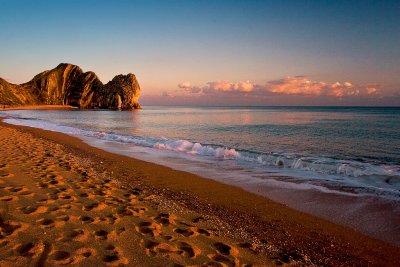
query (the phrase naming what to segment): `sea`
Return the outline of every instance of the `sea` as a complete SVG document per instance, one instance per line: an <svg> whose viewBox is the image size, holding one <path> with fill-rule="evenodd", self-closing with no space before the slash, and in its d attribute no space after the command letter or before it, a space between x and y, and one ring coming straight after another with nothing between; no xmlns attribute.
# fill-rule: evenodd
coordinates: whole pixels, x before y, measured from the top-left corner
<svg viewBox="0 0 400 267"><path fill-rule="evenodd" d="M144 106L142 110L128 111L104 110L20 110L0 111L0 116L6 117L5 122L12 124L29 126L59 132L78 137L89 144L108 151L133 157L193 173L210 179L240 187L246 190L269 198L294 208L360 230L369 235L400 245L400 107L176 107Z"/></svg>

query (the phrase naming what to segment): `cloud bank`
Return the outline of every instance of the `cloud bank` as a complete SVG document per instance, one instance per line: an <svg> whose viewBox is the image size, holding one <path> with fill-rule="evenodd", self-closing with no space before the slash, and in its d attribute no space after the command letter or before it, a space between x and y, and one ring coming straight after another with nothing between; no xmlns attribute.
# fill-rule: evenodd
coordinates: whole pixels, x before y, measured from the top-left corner
<svg viewBox="0 0 400 267"><path fill-rule="evenodd" d="M380 93L378 85L356 85L349 82L333 82L313 81L305 76L290 76L285 78L269 81L263 84L259 84L248 81L233 82L225 80L221 81L208 82L205 86L201 87L197 86L192 86L190 82L183 82L178 85L179 88L184 90L184 93L198 96L213 95L233 94L251 97L264 97L278 95L316 97L332 97L336 98L351 97L377 97Z"/></svg>
<svg viewBox="0 0 400 267"><path fill-rule="evenodd" d="M309 79L307 76L289 76L284 78L258 83L250 81L244 81L236 82L225 80L208 82L202 86L194 85L188 81L182 82L178 84L177 88L165 90L162 95L143 95L140 102L144 105L167 105L174 106L178 105L189 106L273 106L281 105L286 106L400 106L400 94L391 94L386 92L387 88L378 84L356 84L348 81L334 82L318 81Z"/></svg>

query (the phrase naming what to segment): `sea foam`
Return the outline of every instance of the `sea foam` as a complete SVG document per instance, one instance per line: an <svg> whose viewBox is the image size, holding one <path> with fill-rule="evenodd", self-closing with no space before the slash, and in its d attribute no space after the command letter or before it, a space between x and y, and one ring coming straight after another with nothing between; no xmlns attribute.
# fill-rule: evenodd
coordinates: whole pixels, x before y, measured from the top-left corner
<svg viewBox="0 0 400 267"><path fill-rule="evenodd" d="M195 143L185 140L167 140L163 142L165 143L157 142L153 147L157 149L166 150L185 153L193 155L211 156L222 159L236 159L240 158L240 153L235 150L235 149L223 147L215 147L217 148L211 146L203 145L197 142Z"/></svg>

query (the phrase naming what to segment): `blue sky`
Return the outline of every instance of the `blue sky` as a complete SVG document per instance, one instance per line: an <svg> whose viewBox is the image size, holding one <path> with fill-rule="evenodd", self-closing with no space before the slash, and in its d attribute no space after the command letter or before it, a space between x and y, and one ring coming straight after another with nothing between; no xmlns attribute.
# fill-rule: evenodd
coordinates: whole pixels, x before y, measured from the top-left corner
<svg viewBox="0 0 400 267"><path fill-rule="evenodd" d="M0 31L3 38L0 44L0 77L15 83L26 82L39 72L53 68L61 62L73 63L80 66L86 71L95 71L103 82L107 82L117 74L133 72L137 75L142 88L143 101L149 104L162 102L174 104L202 104L217 97L221 99L220 104L235 104L240 98L247 97L249 104L307 104L311 98L314 104L364 104L369 105L391 103L399 96L400 80L400 1L394 1L177 1L76 1L38 1L0 0L1 11L0 22ZM239 82L248 82L253 85L251 90L241 90Z"/></svg>

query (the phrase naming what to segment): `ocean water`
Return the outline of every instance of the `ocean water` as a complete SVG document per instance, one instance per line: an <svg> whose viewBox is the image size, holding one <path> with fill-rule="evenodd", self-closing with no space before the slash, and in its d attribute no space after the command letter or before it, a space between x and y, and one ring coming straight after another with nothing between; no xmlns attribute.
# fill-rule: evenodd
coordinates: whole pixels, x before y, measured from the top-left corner
<svg viewBox="0 0 400 267"><path fill-rule="evenodd" d="M134 111L84 110L17 110L0 112L0 116L5 116L8 123L36 127L65 133L79 137L90 144L112 152L118 153L192 172L212 179L242 187L250 191L288 203L301 210L305 206L298 205L305 196L293 199L295 192L318 192L318 194L350 197L355 204L363 202L354 200L368 197L369 201L381 201L397 206L400 202L400 108L340 107L165 107L145 106L142 110ZM393 210L389 208L384 216L393 218ZM280 189L279 196L286 192L286 197L280 198L272 188ZM400 214L394 214L393 225L400 220ZM325 214L322 207L319 216L330 217L332 213ZM310 205L305 211L316 208Z"/></svg>

